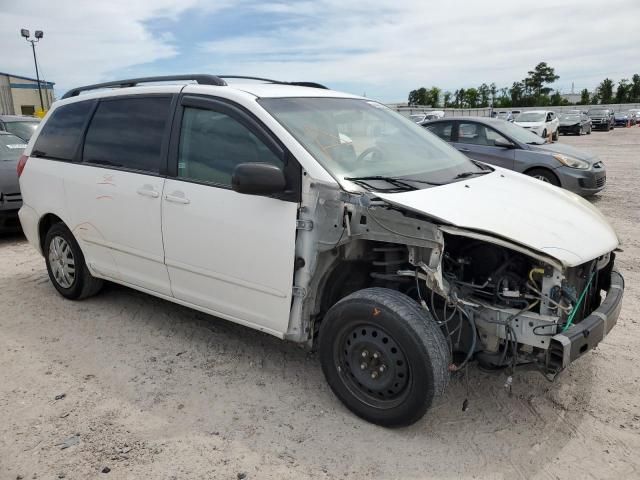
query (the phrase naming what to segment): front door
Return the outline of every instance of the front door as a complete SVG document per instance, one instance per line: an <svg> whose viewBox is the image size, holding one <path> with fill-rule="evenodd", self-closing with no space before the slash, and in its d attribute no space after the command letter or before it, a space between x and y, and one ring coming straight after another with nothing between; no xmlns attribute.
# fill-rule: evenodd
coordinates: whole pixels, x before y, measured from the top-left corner
<svg viewBox="0 0 640 480"><path fill-rule="evenodd" d="M287 158L283 149L258 121L231 103L198 96L184 96L176 116L170 167L173 171L164 188L162 218L165 260L169 273L173 295L178 299L199 307L213 314L280 336L287 330L292 295L297 208L297 201L238 193L230 188L233 169L240 163L255 162L272 163L284 169Z"/></svg>
<svg viewBox="0 0 640 480"><path fill-rule="evenodd" d="M457 149L472 159L480 161L489 164L513 170L515 161L515 150L511 148L501 147L495 145L495 140L500 139L508 140L495 130L481 123L472 121L460 121L458 124L457 135L454 145Z"/></svg>

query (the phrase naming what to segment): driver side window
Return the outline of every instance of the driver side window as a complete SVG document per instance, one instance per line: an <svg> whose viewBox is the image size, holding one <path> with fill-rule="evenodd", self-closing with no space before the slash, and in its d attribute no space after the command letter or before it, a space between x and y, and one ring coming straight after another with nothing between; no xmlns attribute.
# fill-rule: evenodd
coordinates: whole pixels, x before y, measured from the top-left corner
<svg viewBox="0 0 640 480"><path fill-rule="evenodd" d="M203 182L226 186L231 186L231 178L233 171L238 164L252 162L271 163L283 169L283 163L273 152L246 127L230 116L213 110L186 107L184 110L181 129L178 159L178 177Z"/></svg>

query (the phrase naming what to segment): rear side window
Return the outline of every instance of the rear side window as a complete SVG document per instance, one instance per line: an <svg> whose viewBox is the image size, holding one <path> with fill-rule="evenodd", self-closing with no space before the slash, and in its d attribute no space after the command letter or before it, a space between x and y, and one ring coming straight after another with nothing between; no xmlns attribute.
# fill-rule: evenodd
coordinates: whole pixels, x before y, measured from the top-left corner
<svg viewBox="0 0 640 480"><path fill-rule="evenodd" d="M85 140L83 155L84 162L107 166L158 173L160 169L162 144L164 139L170 111L171 97L145 97L141 98L125 98L101 101L90 123Z"/></svg>
<svg viewBox="0 0 640 480"><path fill-rule="evenodd" d="M84 101L61 106L55 110L47 121L38 137L33 150L32 155L46 157L59 160L64 160L69 161L73 160L82 135L83 128L94 105L94 101Z"/></svg>

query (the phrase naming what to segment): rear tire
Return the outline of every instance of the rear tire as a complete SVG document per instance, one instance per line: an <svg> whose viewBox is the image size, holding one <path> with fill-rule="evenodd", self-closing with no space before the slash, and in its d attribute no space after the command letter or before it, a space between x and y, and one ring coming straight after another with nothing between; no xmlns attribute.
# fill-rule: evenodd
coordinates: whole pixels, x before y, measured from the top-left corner
<svg viewBox="0 0 640 480"><path fill-rule="evenodd" d="M534 169L527 171L526 174L537 179L542 181L546 183L549 183L556 186L560 186L559 180L555 174L549 170L542 168L534 168Z"/></svg>
<svg viewBox="0 0 640 480"><path fill-rule="evenodd" d="M559 133L557 128L554 133L552 135L552 141L558 141L559 137Z"/></svg>
<svg viewBox="0 0 640 480"><path fill-rule="evenodd" d="M355 292L341 300L329 309L320 326L319 341L319 354L323 371L328 383L335 394L353 413L370 422L387 427L396 427L409 425L419 420L431 406L434 400L443 394L448 383L450 358L448 346L443 334L430 313L423 309L411 298L396 291L384 288L369 288Z"/></svg>
<svg viewBox="0 0 640 480"><path fill-rule="evenodd" d="M62 223L55 223L48 231L45 237L44 248L44 253L47 270L51 281L58 292L65 298L75 300L83 299L96 294L103 287L103 281L92 276L87 267L81 250L71 231Z"/></svg>

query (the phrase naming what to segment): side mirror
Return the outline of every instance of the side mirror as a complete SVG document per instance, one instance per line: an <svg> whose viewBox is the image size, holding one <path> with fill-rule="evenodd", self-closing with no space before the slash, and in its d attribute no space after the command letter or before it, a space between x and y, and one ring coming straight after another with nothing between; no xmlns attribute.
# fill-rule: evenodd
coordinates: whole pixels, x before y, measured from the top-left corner
<svg viewBox="0 0 640 480"><path fill-rule="evenodd" d="M515 145L511 142L503 138L498 138L494 140L494 146L498 147L507 148L515 148Z"/></svg>
<svg viewBox="0 0 640 480"><path fill-rule="evenodd" d="M283 171L278 167L274 165L266 163L243 163L236 166L232 175L232 189L237 192L246 194L265 195L280 193L284 191L286 187L286 180Z"/></svg>

